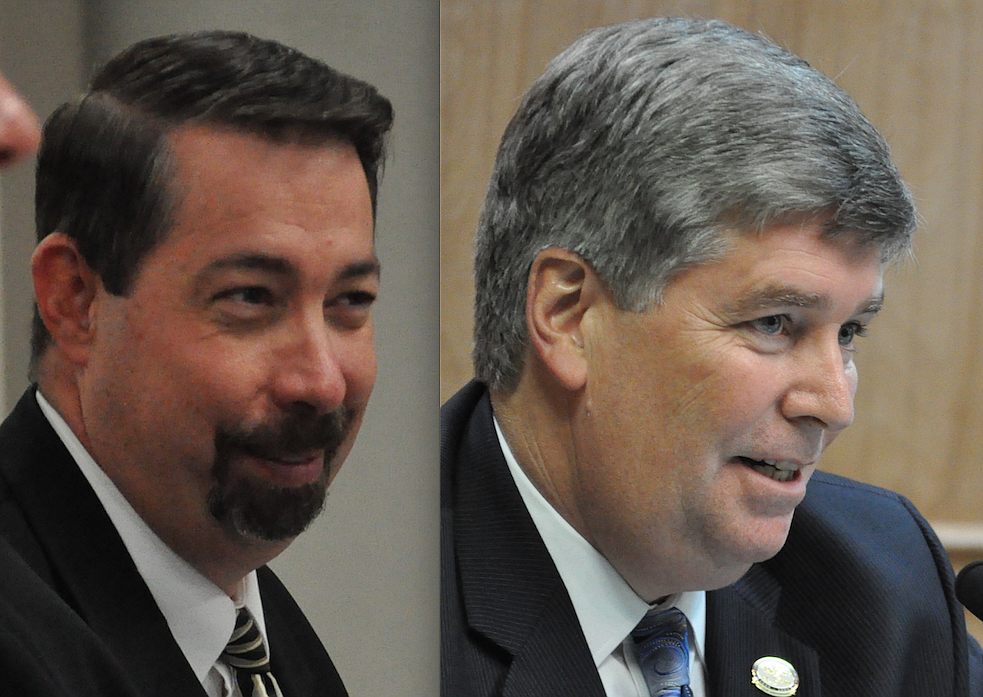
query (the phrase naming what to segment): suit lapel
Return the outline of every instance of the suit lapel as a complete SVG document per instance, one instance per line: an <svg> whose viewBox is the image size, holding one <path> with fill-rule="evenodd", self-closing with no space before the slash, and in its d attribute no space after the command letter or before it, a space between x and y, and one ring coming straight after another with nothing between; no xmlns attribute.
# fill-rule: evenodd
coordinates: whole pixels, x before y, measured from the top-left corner
<svg viewBox="0 0 983 697"><path fill-rule="evenodd" d="M263 604L263 609L270 650L272 670L287 697L348 697L341 679L316 634L294 600L272 571L264 566L257 570Z"/></svg>
<svg viewBox="0 0 983 697"><path fill-rule="evenodd" d="M460 582L467 624L512 655L512 663L504 683L503 696L534 695L541 697L580 695L601 697L605 694L568 594L508 471L493 426L490 402L486 394L478 403L454 457L459 465L455 486L454 545L460 571Z"/></svg>
<svg viewBox="0 0 983 697"><path fill-rule="evenodd" d="M164 618L93 490L39 409L32 389L27 392L0 429L0 449L5 453L0 469L51 566L50 580L55 589L109 647L145 695L201 695L205 693L172 636Z"/></svg>
<svg viewBox="0 0 983 697"><path fill-rule="evenodd" d="M504 684L503 697L604 696L603 689L565 588L510 476L494 431L490 404L486 394L477 402L454 453L447 453L458 463L454 485L454 545L467 624L513 656ZM821 697L818 653L784 629L780 611L781 589L764 566L755 565L741 580L729 587L708 593L706 651L708 694L732 697L760 697L764 694L751 684L751 665L762 656L778 656L792 663L799 675L798 697Z"/></svg>
<svg viewBox="0 0 983 697"><path fill-rule="evenodd" d="M782 629L775 615L782 591L763 567L756 565L741 579L731 586L707 593L707 611L706 656L708 680L708 694L732 697L762 697L764 693L751 684L751 667L757 659L766 656L776 656L790 662L800 677L796 697L821 697L819 662L817 652Z"/></svg>

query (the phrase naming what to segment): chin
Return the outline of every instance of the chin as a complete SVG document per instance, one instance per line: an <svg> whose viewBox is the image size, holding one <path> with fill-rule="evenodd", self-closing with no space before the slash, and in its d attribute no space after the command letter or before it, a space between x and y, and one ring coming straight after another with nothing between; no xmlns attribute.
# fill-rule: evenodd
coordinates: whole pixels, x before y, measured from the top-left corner
<svg viewBox="0 0 983 697"><path fill-rule="evenodd" d="M742 558L748 567L752 564L767 561L779 553L784 546L788 536L789 527L785 524L780 531L770 535L764 535L752 541L745 547Z"/></svg>
<svg viewBox="0 0 983 697"><path fill-rule="evenodd" d="M716 562L716 566L722 574L733 576L732 582L741 577L753 564L763 562L772 558L784 547L790 528L791 516L753 521L712 545L709 556Z"/></svg>
<svg viewBox="0 0 983 697"><path fill-rule="evenodd" d="M688 590L700 590L711 591L730 586L744 576L751 567L752 563L741 564L715 568L713 572L699 584Z"/></svg>

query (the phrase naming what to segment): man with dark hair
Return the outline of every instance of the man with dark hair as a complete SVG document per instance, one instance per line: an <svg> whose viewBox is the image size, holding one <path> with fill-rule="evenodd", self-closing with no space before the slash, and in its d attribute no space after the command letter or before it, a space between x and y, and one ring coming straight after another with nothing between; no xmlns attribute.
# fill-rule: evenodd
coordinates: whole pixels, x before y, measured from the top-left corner
<svg viewBox="0 0 983 697"><path fill-rule="evenodd" d="M823 697L965 695L979 672L979 649L967 636L948 561L936 537L911 504L898 495L817 471L820 454L853 419L856 343L883 304L883 268L907 255L916 221L912 201L882 138L848 95L800 59L766 39L721 22L653 19L592 30L555 59L527 94L503 136L476 236L475 380L441 409L442 527L442 684L445 697L478 696L819 695Z"/></svg>
<svg viewBox="0 0 983 697"><path fill-rule="evenodd" d="M145 40L120 53L96 75L88 92L56 110L43 129L37 176L37 246L32 261L37 307L33 337L32 386L0 428L0 533L103 642L141 693L296 696L346 694L341 679L299 608L267 566L319 514L332 481L353 444L375 377L371 307L378 291L379 263L374 252L374 211L392 105L371 86L280 44L235 32L205 32Z"/></svg>

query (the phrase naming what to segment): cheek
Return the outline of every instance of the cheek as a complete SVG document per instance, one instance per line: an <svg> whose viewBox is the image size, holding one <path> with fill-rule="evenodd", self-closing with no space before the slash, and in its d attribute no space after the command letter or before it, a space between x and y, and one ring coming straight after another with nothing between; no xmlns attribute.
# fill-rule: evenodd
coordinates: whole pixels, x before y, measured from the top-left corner
<svg viewBox="0 0 983 697"><path fill-rule="evenodd" d="M154 373L152 391L158 395L156 402L161 423L171 423L174 431L180 430L185 449L194 457L209 460L213 457L216 432L221 428L234 428L266 418L265 406L258 398L265 378L264 363L242 346L218 341L190 341L170 344L164 358L149 367Z"/></svg>
<svg viewBox="0 0 983 697"><path fill-rule="evenodd" d="M668 418L679 425L683 436L695 441L701 440L708 445L717 441L729 431L741 432L750 420L757 420L775 400L777 376L772 366L764 364L759 358L724 346L703 346L695 349L683 360L676 362L671 373L666 375L668 391L671 401L665 407Z"/></svg>

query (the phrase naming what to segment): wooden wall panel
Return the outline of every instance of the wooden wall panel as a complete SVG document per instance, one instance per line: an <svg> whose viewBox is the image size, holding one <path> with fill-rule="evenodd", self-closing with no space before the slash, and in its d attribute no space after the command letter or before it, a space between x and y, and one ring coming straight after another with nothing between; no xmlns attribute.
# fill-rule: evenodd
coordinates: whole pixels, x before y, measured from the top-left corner
<svg viewBox="0 0 983 697"><path fill-rule="evenodd" d="M804 57L848 90L889 139L897 160L917 199L922 220L914 262L888 273L886 309L863 344L858 359L861 380L855 425L834 444L824 459L824 468L902 491L932 519L983 522L983 258L983 74L983 5L949 0L909 0L893 3L858 3L834 0L677 2L530 0L441 0L441 400L448 398L470 375L471 286L471 238L499 138L523 91L541 72L547 61L589 27L640 17L669 14L720 18L768 35Z"/></svg>

